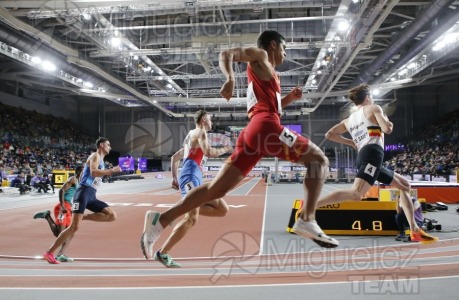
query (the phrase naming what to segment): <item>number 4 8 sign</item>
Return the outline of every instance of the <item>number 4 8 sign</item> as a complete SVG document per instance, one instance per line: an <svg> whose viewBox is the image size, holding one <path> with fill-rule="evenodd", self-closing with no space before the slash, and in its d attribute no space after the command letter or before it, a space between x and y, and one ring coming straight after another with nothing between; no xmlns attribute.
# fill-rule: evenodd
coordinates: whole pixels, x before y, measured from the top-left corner
<svg viewBox="0 0 459 300"><path fill-rule="evenodd" d="M371 230L376 231L382 231L383 227L382 226L382 221L374 220L376 221L372 221L372 228L368 228ZM361 222L360 220L356 220L352 225L352 229L355 230L364 230L366 229L361 226Z"/></svg>

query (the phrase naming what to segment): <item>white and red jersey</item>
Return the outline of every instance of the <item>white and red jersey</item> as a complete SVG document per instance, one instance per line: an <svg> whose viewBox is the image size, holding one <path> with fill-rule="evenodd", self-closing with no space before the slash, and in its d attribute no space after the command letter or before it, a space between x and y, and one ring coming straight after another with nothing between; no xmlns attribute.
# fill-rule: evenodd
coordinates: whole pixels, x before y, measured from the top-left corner
<svg viewBox="0 0 459 300"><path fill-rule="evenodd" d="M198 166L202 167L203 159L205 157L203 152L200 146L194 147L196 148L191 147L191 138L194 133L196 129L194 129L189 132L184 140L183 144L184 152L184 161L188 159L194 161Z"/></svg>
<svg viewBox="0 0 459 300"><path fill-rule="evenodd" d="M359 151L365 146L371 144L375 144L379 145L384 150L384 134L381 129L379 125L375 124L368 120L364 113L364 108L362 107L351 114L346 125L346 127L350 134Z"/></svg>
<svg viewBox="0 0 459 300"><path fill-rule="evenodd" d="M273 69L273 75L271 80L267 81L259 79L255 74L249 64L247 68L248 85L247 96L247 111L250 117L260 112L270 112L277 113L278 115L282 114L281 92L280 81L277 75Z"/></svg>

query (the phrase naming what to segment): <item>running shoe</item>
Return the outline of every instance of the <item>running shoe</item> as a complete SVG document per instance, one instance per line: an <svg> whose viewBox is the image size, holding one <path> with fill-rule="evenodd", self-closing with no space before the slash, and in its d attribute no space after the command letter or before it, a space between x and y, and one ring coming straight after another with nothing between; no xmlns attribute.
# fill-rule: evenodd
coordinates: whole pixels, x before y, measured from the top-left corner
<svg viewBox="0 0 459 300"><path fill-rule="evenodd" d="M294 232L299 235L311 239L320 246L326 248L333 248L338 246L339 242L335 239L330 237L323 232L315 220L307 222L300 218L298 218L293 227Z"/></svg>
<svg viewBox="0 0 459 300"><path fill-rule="evenodd" d="M45 219L50 215L50 211L48 209L47 211L39 212L35 214L34 213L33 219L37 219L40 218Z"/></svg>
<svg viewBox="0 0 459 300"><path fill-rule="evenodd" d="M140 244L143 255L147 259L153 258L154 254L153 253L153 246L156 241L160 235L164 228L162 226L159 221L161 215L159 212L151 211L147 211L145 215L144 229L141 238Z"/></svg>
<svg viewBox="0 0 459 300"><path fill-rule="evenodd" d="M47 261L50 264L59 264L59 261L56 260L53 254L54 253L46 252L45 252L43 256L43 259Z"/></svg>
<svg viewBox="0 0 459 300"><path fill-rule="evenodd" d="M408 236L404 233L401 233L394 239L397 241L402 241Z"/></svg>
<svg viewBox="0 0 459 300"><path fill-rule="evenodd" d="M169 268L180 268L181 266L182 265L174 261L170 255L166 254L161 254L160 251L157 251L154 256L154 259L159 261L160 262L165 266Z"/></svg>
<svg viewBox="0 0 459 300"><path fill-rule="evenodd" d="M410 233L411 241L414 242L419 242L423 244L431 244L435 243L439 240L438 237L435 237L430 235L421 229L420 228L418 232L415 232L411 231Z"/></svg>
<svg viewBox="0 0 459 300"><path fill-rule="evenodd" d="M66 255L60 254L62 255L58 255L56 258L57 261L62 262L72 262L75 260L72 258L66 256Z"/></svg>

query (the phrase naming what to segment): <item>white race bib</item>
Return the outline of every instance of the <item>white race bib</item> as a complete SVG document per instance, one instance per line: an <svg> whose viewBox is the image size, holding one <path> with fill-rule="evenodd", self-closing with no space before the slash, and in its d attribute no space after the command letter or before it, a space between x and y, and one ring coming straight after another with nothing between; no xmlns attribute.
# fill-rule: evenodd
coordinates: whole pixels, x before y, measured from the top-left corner
<svg viewBox="0 0 459 300"><path fill-rule="evenodd" d="M368 163L365 168L364 173L365 173L373 177L375 173L377 168L374 166Z"/></svg>
<svg viewBox="0 0 459 300"><path fill-rule="evenodd" d="M247 112L251 111L250 110L258 101L254 92L253 87L253 82L252 82L248 85L247 94Z"/></svg>
<svg viewBox="0 0 459 300"><path fill-rule="evenodd" d="M284 127L284 128L279 137L279 139L289 147L292 147L296 140L297 139L297 135L291 132L288 128Z"/></svg>
<svg viewBox="0 0 459 300"><path fill-rule="evenodd" d="M276 95L278 106L278 114L281 115L282 113L282 101L281 94L277 92L276 91Z"/></svg>
<svg viewBox="0 0 459 300"><path fill-rule="evenodd" d="M96 190L100 187L102 180L102 178L100 177L95 177L93 183L92 182L92 187Z"/></svg>

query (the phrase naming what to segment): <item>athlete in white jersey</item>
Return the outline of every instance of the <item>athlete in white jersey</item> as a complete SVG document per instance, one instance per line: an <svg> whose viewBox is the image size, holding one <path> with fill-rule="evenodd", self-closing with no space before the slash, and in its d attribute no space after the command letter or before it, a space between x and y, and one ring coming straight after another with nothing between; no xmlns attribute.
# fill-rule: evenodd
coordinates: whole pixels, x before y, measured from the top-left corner
<svg viewBox="0 0 459 300"><path fill-rule="evenodd" d="M103 160L105 156L110 152L111 148L110 143L107 138L101 137L96 140L96 151L90 155L84 165L83 171L80 178L80 184L74 194L72 212L73 212L71 224L68 228L61 232L51 247L44 253L43 258L51 264L56 264L60 263L54 258L54 253L63 243L72 238L81 225L80 224L82 220L87 220L101 222L110 222L116 220L116 213L104 202L96 198L96 192L100 184L102 177L121 172L121 168L117 166L111 169L105 170ZM83 214L86 208L94 213L88 214Z"/></svg>
<svg viewBox="0 0 459 300"><path fill-rule="evenodd" d="M184 140L183 147L172 156L171 164L173 180L172 186L180 186L182 198L192 189L202 184L202 166L206 156L211 157L217 157L232 150L230 145L218 149L211 147L206 133L212 128L211 116L205 110L199 110L194 117L196 128L190 131ZM222 217L226 215L228 207L225 201L221 198L208 202L201 206L186 213L184 218L175 226L173 231L161 248L153 256L152 249L147 245L146 236L142 233L141 244L141 249L146 259L153 257L167 267L182 267L179 263L175 262L168 253L186 234L196 223L199 215L217 217ZM153 216L160 214L150 211L146 213L145 222L149 223ZM178 164L183 157L184 161L178 179L177 174Z"/></svg>
<svg viewBox="0 0 459 300"><path fill-rule="evenodd" d="M332 127L326 134L327 138L333 141L347 145L357 149L358 153L356 162L358 171L352 188L333 192L320 199L317 203L317 207L342 202L348 200L360 201L364 195L368 192L376 180L380 182L400 189L400 203L410 225L411 237L411 241L418 241L424 243L432 243L437 242L438 238L431 236L423 231L416 222L414 216L414 210L410 195L410 183L402 176L384 167L383 168L384 146L384 133L389 134L393 131L393 124L383 112L380 106L375 104L371 96L369 85L364 84L352 89L349 93L349 98L356 105L357 110L351 114L349 118ZM352 140L343 136L346 132L350 133Z"/></svg>

